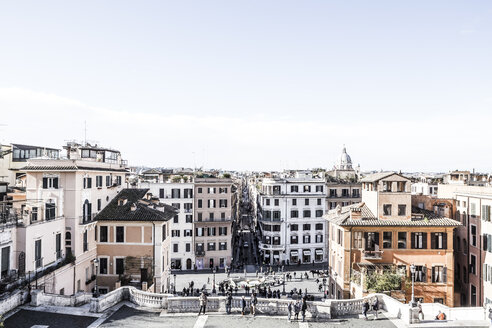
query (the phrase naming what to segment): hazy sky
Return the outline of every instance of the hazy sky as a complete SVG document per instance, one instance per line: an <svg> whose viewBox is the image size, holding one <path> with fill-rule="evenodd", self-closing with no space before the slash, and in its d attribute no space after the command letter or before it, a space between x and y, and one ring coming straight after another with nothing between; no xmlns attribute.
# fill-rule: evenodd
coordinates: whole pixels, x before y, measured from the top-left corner
<svg viewBox="0 0 492 328"><path fill-rule="evenodd" d="M267 1L118 1L0 1L0 125L0 143L12 142L61 147L67 139L84 139L84 121L87 121L87 139L98 141L101 145L119 149L130 164L156 166L201 166L244 170L331 167L345 143L354 163L360 163L363 170L377 169L446 171L459 168L489 171L492 156L492 1L452 0L393 1Z"/></svg>

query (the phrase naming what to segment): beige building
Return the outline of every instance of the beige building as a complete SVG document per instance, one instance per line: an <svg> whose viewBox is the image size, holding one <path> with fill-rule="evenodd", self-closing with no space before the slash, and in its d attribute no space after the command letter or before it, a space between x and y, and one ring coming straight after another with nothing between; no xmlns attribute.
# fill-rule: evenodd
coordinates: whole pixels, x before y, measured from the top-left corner
<svg viewBox="0 0 492 328"><path fill-rule="evenodd" d="M194 188L194 216L193 214L195 232L193 238L195 253L195 264L197 269L213 268L216 267L223 268L230 266L232 257L232 223L235 219L237 214L236 209L237 196L232 179L216 178L196 178Z"/></svg>
<svg viewBox="0 0 492 328"><path fill-rule="evenodd" d="M97 224L97 245L98 267L97 278L98 292L103 293L113 290L120 285L135 285L139 288L146 289L146 285L152 292L164 292L172 289L169 281L170 265L170 243L171 219L177 214L177 210L171 206L160 203L158 198L152 196L148 189L124 189L96 216Z"/></svg>

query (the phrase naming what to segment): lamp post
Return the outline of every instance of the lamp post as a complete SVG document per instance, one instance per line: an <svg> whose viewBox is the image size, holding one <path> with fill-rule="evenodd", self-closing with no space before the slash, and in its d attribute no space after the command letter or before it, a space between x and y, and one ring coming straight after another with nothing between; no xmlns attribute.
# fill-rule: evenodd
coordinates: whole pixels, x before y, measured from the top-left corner
<svg viewBox="0 0 492 328"><path fill-rule="evenodd" d="M336 271L335 273L334 271L333 278L335 286L336 286L337 285L337 281L336 280L338 275ZM334 296L333 294L334 299L337 299L337 288L335 287Z"/></svg>
<svg viewBox="0 0 492 328"><path fill-rule="evenodd" d="M283 290L282 295L284 295L285 297L286 293L285 288L286 276L285 271L283 274Z"/></svg>
<svg viewBox="0 0 492 328"><path fill-rule="evenodd" d="M98 289L97 284L97 277L99 261L98 258L95 258L93 262L94 262L95 270L95 285L94 290L93 297L99 297Z"/></svg>
<svg viewBox="0 0 492 328"><path fill-rule="evenodd" d="M216 293L215 280L216 268L214 267L212 271L213 271L213 286L212 293L214 294Z"/></svg>
<svg viewBox="0 0 492 328"><path fill-rule="evenodd" d="M176 294L176 274L173 275L174 281L174 289L173 287L174 291L174 294Z"/></svg>
<svg viewBox="0 0 492 328"><path fill-rule="evenodd" d="M416 269L414 264L411 264L410 268L412 279L412 289L411 302L411 306L414 307L415 305L414 287L415 273Z"/></svg>

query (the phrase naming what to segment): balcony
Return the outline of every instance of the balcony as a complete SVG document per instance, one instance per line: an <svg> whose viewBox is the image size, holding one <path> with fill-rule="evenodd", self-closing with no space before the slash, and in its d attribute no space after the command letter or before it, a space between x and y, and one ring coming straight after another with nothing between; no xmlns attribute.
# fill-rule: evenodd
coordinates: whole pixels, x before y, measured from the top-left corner
<svg viewBox="0 0 492 328"><path fill-rule="evenodd" d="M265 250L283 250L283 245L277 244L279 245L264 244L266 243L259 242L259 248Z"/></svg>
<svg viewBox="0 0 492 328"><path fill-rule="evenodd" d="M206 256L205 255L205 251L203 250L195 250L195 256L200 257Z"/></svg>
<svg viewBox="0 0 492 328"><path fill-rule="evenodd" d="M92 214L84 216L80 216L79 219L79 224L82 225L89 224L97 221L94 220L98 213L92 213Z"/></svg>
<svg viewBox="0 0 492 328"><path fill-rule="evenodd" d="M362 258L368 260L381 260L382 258L383 251L369 250L366 250L362 251Z"/></svg>
<svg viewBox="0 0 492 328"><path fill-rule="evenodd" d="M199 219L195 218L194 221L196 223L205 222L203 223L218 222L216 223L225 222L231 222L232 220L232 218L228 217L230 218L209 218Z"/></svg>

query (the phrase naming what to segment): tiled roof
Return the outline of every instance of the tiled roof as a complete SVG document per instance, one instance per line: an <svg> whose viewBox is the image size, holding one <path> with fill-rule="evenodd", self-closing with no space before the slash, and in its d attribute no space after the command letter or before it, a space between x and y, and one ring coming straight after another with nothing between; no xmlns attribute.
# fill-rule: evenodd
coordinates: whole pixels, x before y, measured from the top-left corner
<svg viewBox="0 0 492 328"><path fill-rule="evenodd" d="M336 209L330 211L323 217L333 223L340 226L379 226L383 227L390 226L417 226L421 227L428 226L426 227L439 226L461 226L461 223L453 219L441 217L431 211L423 210L419 208L412 208L412 215L416 214L422 218L402 219L401 220L395 219L377 219L374 215L364 203L359 203L341 208L341 212L338 214ZM361 219L350 219L350 213L352 208L360 208L361 212Z"/></svg>
<svg viewBox="0 0 492 328"><path fill-rule="evenodd" d="M159 204L154 207L154 204L144 198L149 189L124 189L94 218L99 221L167 221L174 217L177 213L177 209L171 206L163 204ZM123 205L118 205L120 199L125 199L127 202ZM136 206L136 210L132 210L132 205Z"/></svg>
<svg viewBox="0 0 492 328"><path fill-rule="evenodd" d="M375 182L387 177L388 177L394 174L398 174L395 172L379 172L381 173L377 173L371 174L366 176L359 181L363 182Z"/></svg>

